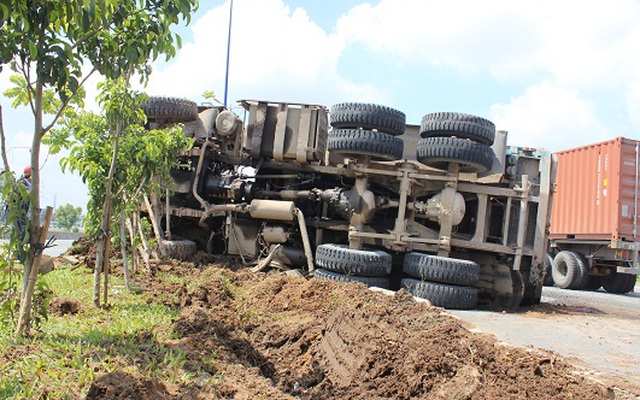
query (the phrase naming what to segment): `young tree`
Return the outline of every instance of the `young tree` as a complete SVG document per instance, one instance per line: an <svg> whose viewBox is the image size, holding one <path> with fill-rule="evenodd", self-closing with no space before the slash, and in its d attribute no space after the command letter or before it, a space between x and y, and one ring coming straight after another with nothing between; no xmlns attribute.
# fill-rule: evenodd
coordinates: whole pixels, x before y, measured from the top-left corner
<svg viewBox="0 0 640 400"><path fill-rule="evenodd" d="M66 204L61 206L56 209L54 215L55 225L60 228L68 231L72 231L79 221L82 213L82 207L76 207L71 204Z"/></svg>
<svg viewBox="0 0 640 400"><path fill-rule="evenodd" d="M97 239L96 266L94 272L94 305L100 306L100 285L101 271L105 271L105 283L108 272L108 250L114 219L125 211L130 213L140 211L134 206L141 203L142 196L145 192L158 190L157 182L170 182L170 167L175 163L177 151L191 146L190 140L182 133L181 127L148 131L143 127L147 120L140 106L148 99L146 95L131 90L123 78L115 80L108 80L99 85L101 92L97 100L103 109L102 114L83 112L66 116L62 121L60 128L54 130L48 141L54 154L63 147L70 149L70 155L61 160L63 168L79 172L89 189L89 199L86 232L89 237Z"/></svg>
<svg viewBox="0 0 640 400"><path fill-rule="evenodd" d="M197 0L165 0L161 1L141 0L63 0L49 1L13 0L9 9L3 1L0 5L0 67L10 62L13 69L22 75L27 83L26 98L34 117L34 129L31 149L32 185L30 197L31 220L29 226L29 252L24 268L24 276L29 277L41 244L35 242L42 228L39 223L40 195L40 150L43 138L55 124L87 78L96 71L109 78L133 75L136 71L144 80L150 72L150 62L163 53L168 58L174 56L181 39L169 29L183 18L188 24L191 12L197 7ZM21 335L28 333L34 281L24 279L17 333ZM43 97L46 88L53 88L61 101L50 122L44 123ZM7 171L6 154L2 156Z"/></svg>

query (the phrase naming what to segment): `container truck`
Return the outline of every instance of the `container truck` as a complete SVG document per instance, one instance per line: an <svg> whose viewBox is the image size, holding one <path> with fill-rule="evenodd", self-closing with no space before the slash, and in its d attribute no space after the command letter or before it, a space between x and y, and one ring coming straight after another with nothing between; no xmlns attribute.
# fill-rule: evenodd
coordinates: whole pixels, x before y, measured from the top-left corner
<svg viewBox="0 0 640 400"><path fill-rule="evenodd" d="M556 184L551 213L549 265L551 270L552 283L562 288L596 290L602 287L610 293L626 293L632 291L636 282L636 277L640 272L638 256L640 245L638 228L639 204L639 157L640 141L620 137L555 153L557 160Z"/></svg>
<svg viewBox="0 0 640 400"><path fill-rule="evenodd" d="M185 133L194 139L193 149L179 155L179 167L173 171L173 194L166 199L164 229L170 239L164 245L178 252L194 251L196 247L211 253L234 255L258 269L268 265L316 278L358 282L390 289L404 289L439 306L450 308L474 308L480 301L510 308L539 302L544 278L552 167L552 154L543 150L507 147L507 132L496 132L493 122L468 114L447 112L426 114L419 125L407 125L402 112L389 107L366 103L340 103L329 109L321 105L284 102L242 100L238 114L222 107L199 107L185 100L154 97L144 107L151 128L182 121Z"/></svg>

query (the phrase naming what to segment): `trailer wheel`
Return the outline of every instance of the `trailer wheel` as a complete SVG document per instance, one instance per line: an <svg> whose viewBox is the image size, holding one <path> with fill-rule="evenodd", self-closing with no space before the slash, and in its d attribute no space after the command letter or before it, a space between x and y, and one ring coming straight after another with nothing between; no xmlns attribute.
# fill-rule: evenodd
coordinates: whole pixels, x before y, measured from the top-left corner
<svg viewBox="0 0 640 400"><path fill-rule="evenodd" d="M398 110L389 107L373 104L348 102L336 104L331 107L330 114L330 122L331 126L337 129L356 129L360 128L368 130L375 130L393 135L400 135L404 133L406 121L406 117L404 113Z"/></svg>
<svg viewBox="0 0 640 400"><path fill-rule="evenodd" d="M316 263L318 267L337 272L349 275L368 276L384 276L390 274L392 265L392 259L390 254L379 250L363 250L351 249L347 246L334 244L322 244L316 248Z"/></svg>
<svg viewBox="0 0 640 400"><path fill-rule="evenodd" d="M477 263L470 261L443 257L415 252L410 252L405 255L403 266L403 271L411 276L422 280L466 286L475 286L478 284L480 267Z"/></svg>
<svg viewBox="0 0 640 400"><path fill-rule="evenodd" d="M377 160L394 161L402 158L404 147L403 141L399 138L381 132L353 129L340 129L329 132L327 148L330 153L346 156L369 156L373 159Z"/></svg>
<svg viewBox="0 0 640 400"><path fill-rule="evenodd" d="M601 288L602 286L602 280L600 276L589 276L587 280L587 284L585 286L585 290L591 291L595 291Z"/></svg>
<svg viewBox="0 0 640 400"><path fill-rule="evenodd" d="M478 289L470 287L450 285L446 284L427 281L422 281L410 278L401 279L401 286L415 296L429 300L435 306L453 309L472 309L477 306L478 296Z"/></svg>
<svg viewBox="0 0 640 400"><path fill-rule="evenodd" d="M634 274L632 278L627 278L629 279L628 284L629 282L626 293L633 292L634 292L635 287L637 282L637 276L635 275Z"/></svg>
<svg viewBox="0 0 640 400"><path fill-rule="evenodd" d="M586 284L587 275L586 266L583 261L577 253L569 251L560 251L555 257L553 261L552 273L554 284L561 288L568 289L582 289Z"/></svg>
<svg viewBox="0 0 640 400"><path fill-rule="evenodd" d="M545 261L544 263L545 269L545 273L544 286L553 286L554 284L552 273L553 258L550 253L546 253Z"/></svg>
<svg viewBox="0 0 640 400"><path fill-rule="evenodd" d="M165 254L166 257L178 259L185 259L189 257L195 253L197 249L196 242L189 240L177 240L175 241L163 241L162 244L164 248Z"/></svg>
<svg viewBox="0 0 640 400"><path fill-rule="evenodd" d="M583 254L578 252L574 252L579 261L579 276L573 288L571 289L582 290L586 289L590 278L589 273L589 266L588 262L586 258Z"/></svg>
<svg viewBox="0 0 640 400"><path fill-rule="evenodd" d="M417 153L417 160L422 163L428 166L439 169L446 170L449 163L456 163L460 164L460 172L464 172L479 173L487 171L492 168L494 155L493 150L488 146L484 144L465 139L450 137L429 137L418 142Z"/></svg>
<svg viewBox="0 0 640 400"><path fill-rule="evenodd" d="M141 107L149 120L153 120L157 122L172 123L180 123L193 121L198 118L198 110L197 103L186 99L167 97L156 97L152 96Z"/></svg>
<svg viewBox="0 0 640 400"><path fill-rule="evenodd" d="M328 280L343 282L361 282L365 284L370 287L374 286L386 289L390 289L390 279L386 277L375 277L351 275L343 274L335 272L320 268L314 270L314 278Z"/></svg>
<svg viewBox="0 0 640 400"><path fill-rule="evenodd" d="M453 136L471 140L491 146L495 139L495 125L489 120L469 114L449 112L439 112L424 115L421 122L420 134L422 138L433 137L449 137Z"/></svg>
<svg viewBox="0 0 640 400"><path fill-rule="evenodd" d="M615 274L609 276L602 279L602 285L605 290L610 293L620 294L627 293L633 290L636 280L636 276L634 275L618 273L613 273Z"/></svg>

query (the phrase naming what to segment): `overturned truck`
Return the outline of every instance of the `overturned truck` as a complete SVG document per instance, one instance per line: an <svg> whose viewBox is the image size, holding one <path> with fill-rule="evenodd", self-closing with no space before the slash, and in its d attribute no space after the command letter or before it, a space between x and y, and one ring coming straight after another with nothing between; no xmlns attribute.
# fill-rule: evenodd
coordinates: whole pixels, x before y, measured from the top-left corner
<svg viewBox="0 0 640 400"><path fill-rule="evenodd" d="M199 249L216 254L238 255L245 263L254 262L302 272L305 276L342 281L359 281L371 286L406 290L439 306L450 308L475 308L479 303L508 307L539 303L544 279L553 165L552 156L544 150L506 146L506 133L484 118L458 113L432 113L424 116L421 125L406 125L403 112L380 105L360 103L340 103L329 110L321 105L243 100L240 115L221 107L200 107L187 100L159 97L150 99L144 107L151 128L182 121L185 133L195 139L193 149L180 155L178 166L173 172L173 194L166 200L164 228L172 249Z"/></svg>

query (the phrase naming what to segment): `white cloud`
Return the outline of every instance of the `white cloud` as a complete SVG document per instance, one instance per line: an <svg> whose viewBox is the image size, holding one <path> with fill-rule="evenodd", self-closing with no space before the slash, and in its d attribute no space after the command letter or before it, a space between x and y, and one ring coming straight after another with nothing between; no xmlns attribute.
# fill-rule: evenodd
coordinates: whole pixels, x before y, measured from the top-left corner
<svg viewBox="0 0 640 400"><path fill-rule="evenodd" d="M612 0L608 2L561 1L459 0L370 0L349 10L336 21L335 30L329 33L318 26L303 8L292 8L282 0L234 0L229 102L244 98L307 102L329 105L342 101L366 101L392 105L406 112L416 108L425 95L440 96L428 90L435 83L406 75L388 76L377 72L375 63L367 59L354 63L353 54L366 54L408 68L398 68L398 75L424 68L428 73L434 65L444 79L462 77L466 80L478 78L477 90L492 94L492 87L479 87L496 79L500 81L500 93L510 97L491 107L491 114L499 129L510 130L510 144L545 147L555 150L609 138L608 129L619 132L631 123L640 128L640 24L640 4L634 0ZM208 11L191 24L192 37L169 63L157 63L146 91L151 94L186 97L198 101L205 90L215 90L219 98L223 98L229 11L229 0L200 2ZM609 99L588 97L593 92L617 97L611 104L627 103L628 115L596 113L598 107ZM11 119L5 117L5 127L15 134L18 120L28 133L32 123L14 115ZM487 110L490 102L473 92L465 101L478 110ZM49 189L65 188L65 182L51 175L45 179ZM7 73L0 75L0 91L7 86ZM96 92L93 83L88 86L88 98L93 100ZM394 74L393 66L385 65L385 74ZM363 76L377 76L376 80L367 81ZM597 115L612 119L604 122L598 120ZM45 169L56 164L49 158Z"/></svg>
<svg viewBox="0 0 640 400"><path fill-rule="evenodd" d="M310 20L305 10L301 8L292 9L279 0L241 0L234 2L231 47L229 87L229 102L243 98L296 101L316 103L337 100L356 93L360 97L381 97L379 91L372 85L358 85L337 74L336 70L341 48L338 42ZM185 43L173 63L152 73L148 90L149 94L181 96L197 100L205 90L214 90L221 101L224 96L224 86L229 10L227 1L223 5L213 8L192 25L193 42Z"/></svg>
<svg viewBox="0 0 640 400"><path fill-rule="evenodd" d="M611 134L602 126L597 121L593 104L579 96L577 92L547 83L542 83L531 87L521 96L514 98L507 104L496 104L491 109L492 118L497 128L509 131L508 143L512 145L542 147L555 151L607 139Z"/></svg>
<svg viewBox="0 0 640 400"><path fill-rule="evenodd" d="M383 0L374 6L364 4L352 9L339 20L337 26L337 34L346 45L359 42L376 51L384 51L399 57L398 61L438 65L456 68L463 71L473 71L490 69L495 65L511 58L524 55L526 49L536 45L536 35L525 13L520 14L518 8L522 4L503 0L488 2L454 1L443 2L431 0L418 2L410 0Z"/></svg>
<svg viewBox="0 0 640 400"><path fill-rule="evenodd" d="M621 85L630 78L633 71L628 66L630 60L639 58L637 43L640 35L640 4L631 0L613 0L608 2L558 1L553 0L527 1L490 0L481 2L460 0L447 1L382 0L374 6L366 3L354 8L340 19L337 26L337 35L345 45L360 43L374 50L388 53L398 58L399 62L418 63L451 67L463 72L489 72L498 78L517 79L532 73L544 74L558 83L597 87L603 85Z"/></svg>
<svg viewBox="0 0 640 400"><path fill-rule="evenodd" d="M630 121L636 128L640 128L640 75L639 78L629 83L629 86L627 94L627 108L628 116Z"/></svg>

